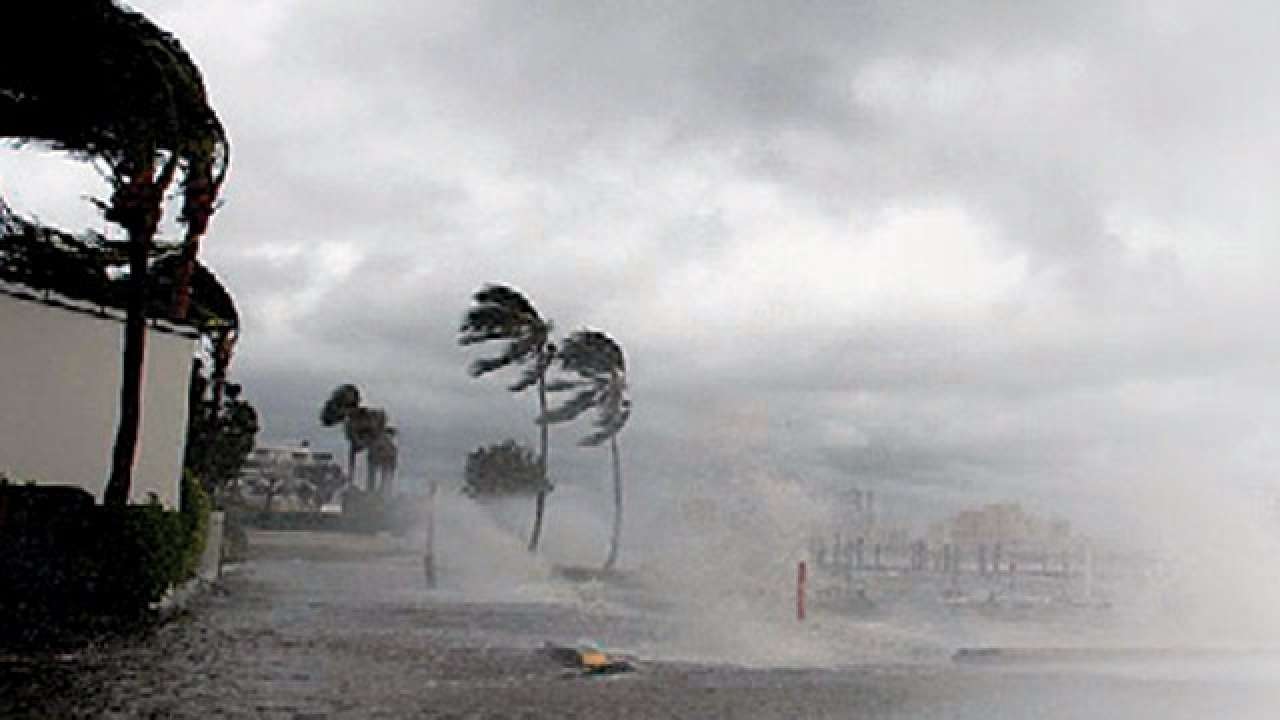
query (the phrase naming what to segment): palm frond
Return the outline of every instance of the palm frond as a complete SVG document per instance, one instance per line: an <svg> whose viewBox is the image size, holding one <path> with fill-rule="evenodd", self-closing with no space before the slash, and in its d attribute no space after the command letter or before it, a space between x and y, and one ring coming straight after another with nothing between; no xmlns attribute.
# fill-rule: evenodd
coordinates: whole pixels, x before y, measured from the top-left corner
<svg viewBox="0 0 1280 720"><path fill-rule="evenodd" d="M579 388L584 386L585 382L578 380L557 379L546 383L545 388L547 392L552 393L564 392L570 390Z"/></svg>
<svg viewBox="0 0 1280 720"><path fill-rule="evenodd" d="M596 388L592 387L581 391L558 407L549 410L538 419L538 424L556 424L571 421L575 419L595 405L597 392Z"/></svg>
<svg viewBox="0 0 1280 720"><path fill-rule="evenodd" d="M515 364L520 364L526 361L535 350L533 338L516 338L506 346L505 350L499 355L487 358L478 358L470 364L469 372L472 377L478 377L493 371Z"/></svg>
<svg viewBox="0 0 1280 720"><path fill-rule="evenodd" d="M631 414L631 401L625 397L625 387L618 389L611 389L606 392L610 397L597 405L598 416L593 423L597 431L579 441L579 446L597 446L616 435L623 429Z"/></svg>
<svg viewBox="0 0 1280 720"><path fill-rule="evenodd" d="M344 384L337 387L332 393L321 409L320 420L323 426L330 427L344 421L354 409L358 408L361 399L358 388L351 384Z"/></svg>
<svg viewBox="0 0 1280 720"><path fill-rule="evenodd" d="M573 404L569 420L594 407L598 417L592 422L596 431L580 440L579 445L596 446L616 435L625 425L630 416L631 403L627 396L625 357L618 343L604 332L583 329L572 333L564 342L559 354L563 371L577 375L579 380L561 379L552 384L558 389L590 385L589 390L584 390L566 405Z"/></svg>
<svg viewBox="0 0 1280 720"><path fill-rule="evenodd" d="M9 3L4 9L7 33L0 47L0 136L44 144L86 158L103 160L116 172L162 153L180 158L192 177L211 177L218 186L225 172L229 150L225 130L209 104L201 73L176 38L115 0L46 0L42 2ZM48 28L57 30L57 43L50 46ZM57 54L59 62L41 62L51 51Z"/></svg>
<svg viewBox="0 0 1280 720"><path fill-rule="evenodd" d="M473 304L464 315L459 327L458 343L464 346L499 340L509 341L500 355L473 360L468 370L471 377L478 377L511 365L525 365L533 360L533 367L527 367L521 377L508 388L514 392L524 391L544 376L554 354L549 351L547 340L551 331L551 324L540 316L530 302L519 291L504 285L488 284L473 294Z"/></svg>
<svg viewBox="0 0 1280 720"><path fill-rule="evenodd" d="M382 408L358 407L351 411L347 418L347 426L350 438L354 439L357 445L364 448L371 447L384 434L387 424L387 414Z"/></svg>
<svg viewBox="0 0 1280 720"><path fill-rule="evenodd" d="M620 346L608 335L600 331L583 329L574 332L566 339L560 352L563 370L573 372L585 377L599 377L614 373L625 372L625 360Z"/></svg>
<svg viewBox="0 0 1280 720"><path fill-rule="evenodd" d="M539 379L543 378L556 356L553 348L545 345L543 350L537 352L534 361L526 366L519 380L508 387L510 392L521 392L537 383Z"/></svg>

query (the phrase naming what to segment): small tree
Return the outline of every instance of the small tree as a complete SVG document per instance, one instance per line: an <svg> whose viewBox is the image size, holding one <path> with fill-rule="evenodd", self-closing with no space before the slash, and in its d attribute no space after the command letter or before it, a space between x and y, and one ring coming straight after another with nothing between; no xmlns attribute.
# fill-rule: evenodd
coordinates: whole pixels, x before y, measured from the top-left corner
<svg viewBox="0 0 1280 720"><path fill-rule="evenodd" d="M197 363L193 369L187 440L184 465L201 483L206 491L216 499L235 486L245 462L254 447L259 428L258 415L252 404L242 399L240 385L232 383L226 386L225 398L216 399L208 396L209 383L200 372L201 364Z"/></svg>
<svg viewBox="0 0 1280 720"><path fill-rule="evenodd" d="M510 438L503 442L478 448L467 455L465 467L463 492L470 497L477 499L536 495L544 489L541 468L532 450Z"/></svg>
<svg viewBox="0 0 1280 720"><path fill-rule="evenodd" d="M350 419L352 413L360 407L361 396L357 387L352 384L343 384L334 389L327 401L323 405L319 416L321 424L327 428L342 423L348 443L348 453L347 474L349 482L354 480L354 466L356 454L365 448L357 444L357 439L352 431Z"/></svg>

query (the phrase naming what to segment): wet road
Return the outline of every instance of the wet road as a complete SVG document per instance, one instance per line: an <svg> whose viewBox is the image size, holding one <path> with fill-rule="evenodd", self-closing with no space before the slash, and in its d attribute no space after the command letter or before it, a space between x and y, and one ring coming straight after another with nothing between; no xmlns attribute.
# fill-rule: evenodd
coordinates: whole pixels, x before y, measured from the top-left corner
<svg viewBox="0 0 1280 720"><path fill-rule="evenodd" d="M198 599L190 613L143 636L62 655L0 658L0 717L67 718L745 718L1110 718L1273 717L1280 706L1273 684L1185 673L1081 672L1078 668L961 666L945 663L827 668L766 669L670 662L645 662L638 673L608 677L583 677L567 672L538 651L543 639L601 638L611 644L639 636L635 618L617 614L610 607L534 602L461 601L447 594L422 591L420 557L389 539L289 534L257 534L249 562L229 573L222 586ZM647 637L652 644L679 628L659 628Z"/></svg>

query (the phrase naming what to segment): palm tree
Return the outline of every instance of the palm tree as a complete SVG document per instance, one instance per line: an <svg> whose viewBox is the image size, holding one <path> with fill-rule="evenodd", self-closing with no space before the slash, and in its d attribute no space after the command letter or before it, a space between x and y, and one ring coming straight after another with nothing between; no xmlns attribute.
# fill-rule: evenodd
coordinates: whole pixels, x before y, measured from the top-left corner
<svg viewBox="0 0 1280 720"><path fill-rule="evenodd" d="M185 256L193 262L199 239L206 229L229 161L229 144L218 117L209 104L200 71L176 39L138 13L126 9L114 0L50 0L7 4L0 15L9 31L0 47L0 137L44 144L104 165L113 189L110 200L100 204L106 219L121 226L128 235L130 290L126 313L119 420L104 503L123 506L128 500L141 415L141 397L146 335L147 269L166 191L181 170L184 198L181 220L187 225ZM190 279L190 264L185 262L181 285Z"/></svg>
<svg viewBox="0 0 1280 720"><path fill-rule="evenodd" d="M379 490L378 476L380 470L386 461L384 448L379 448L379 444L384 441L388 427L387 412L383 408L359 406L353 409L347 417L345 427L349 441L352 445L365 452L366 464L366 491L372 493Z"/></svg>
<svg viewBox="0 0 1280 720"><path fill-rule="evenodd" d="M180 293L177 286L184 282L182 278L186 273L186 322L196 327L213 361L212 378L213 405L215 414L221 406L228 371L239 336L240 325L237 306L229 291L216 275L197 259L188 272L183 270L187 262L184 251L165 255L153 263L150 272L152 278L150 307L148 315L152 317L172 316L167 302L162 299L177 297Z"/></svg>
<svg viewBox="0 0 1280 720"><path fill-rule="evenodd" d="M378 475L382 477L384 490L389 488L395 468L397 452L394 441L395 429L389 426L386 411L382 408L362 406L360 392L355 385L345 384L336 387L320 411L320 420L323 426L330 427L342 423L348 443L348 456L347 475L350 482L355 483L355 460L358 452L366 452L366 490L371 492L379 489Z"/></svg>
<svg viewBox="0 0 1280 720"><path fill-rule="evenodd" d="M619 345L605 333L592 330L580 330L567 337L560 352L562 370L577 375L575 379L557 381L549 386L551 390L560 391L577 389L577 393L558 407L541 415L539 422L544 425L571 421L592 407L596 410L595 431L578 442L582 446L598 446L609 440L611 450L614 494L614 519L608 555L604 567L605 571L613 570L618 558L622 525L623 497L617 436L630 418L631 404L628 394L625 358Z"/></svg>
<svg viewBox="0 0 1280 720"><path fill-rule="evenodd" d="M319 420L324 427L331 427L342 422L348 442L348 454L347 475L349 482L354 482L354 466L356 454L363 449L353 431L350 419L353 413L360 408L360 394L358 388L351 384L343 384L334 389L329 398L322 407Z"/></svg>
<svg viewBox="0 0 1280 720"><path fill-rule="evenodd" d="M512 392L521 392L536 384L539 402L539 415L545 415L547 408L545 375L556 355L556 347L549 341L552 323L542 318L529 300L517 290L505 285L489 284L474 293L472 304L459 327L459 344L465 346L496 340L507 342L505 349L496 356L477 359L470 365L469 373L474 378L511 365L525 366L521 377L507 388ZM544 422L540 428L540 445L539 462L542 482L535 501L535 519L528 548L531 552L537 549L542 529L546 497L552 486L547 480L548 428Z"/></svg>

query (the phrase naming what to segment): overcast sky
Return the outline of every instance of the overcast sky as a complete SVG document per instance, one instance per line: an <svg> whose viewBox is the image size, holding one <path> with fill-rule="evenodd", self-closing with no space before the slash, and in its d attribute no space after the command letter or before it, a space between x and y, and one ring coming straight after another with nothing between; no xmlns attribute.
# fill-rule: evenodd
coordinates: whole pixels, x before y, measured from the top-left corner
<svg viewBox="0 0 1280 720"><path fill-rule="evenodd" d="M472 291L488 281L516 284L564 332L586 325L610 331L628 353L635 412L622 440L637 503L662 505L652 487L715 487L745 469L787 483L872 486L901 507L1022 499L1050 508L1144 503L1141 491L1171 478L1253 492L1270 487L1280 453L1275 318L1280 219L1280 85L1275 75L1280 7L1273 3L1083 2L418 2L137 0L133 5L178 36L196 59L234 144L231 177L202 255L234 292L247 325L234 373L264 415L264 440L340 445L340 433L318 427L317 408L336 383L354 382L401 425L406 469L456 482L467 449L511 435L534 442L533 396L509 397L503 378L469 380L455 330ZM103 226L81 194L107 194L89 169L28 149L0 153L0 190L17 210L68 226ZM608 476L605 457L571 446L587 426L557 429L560 482L599 483Z"/></svg>

